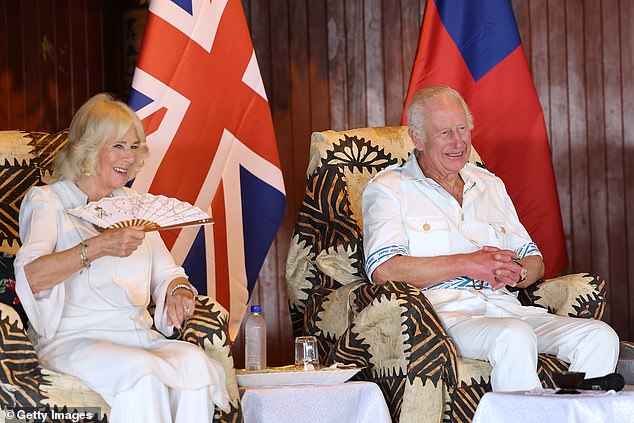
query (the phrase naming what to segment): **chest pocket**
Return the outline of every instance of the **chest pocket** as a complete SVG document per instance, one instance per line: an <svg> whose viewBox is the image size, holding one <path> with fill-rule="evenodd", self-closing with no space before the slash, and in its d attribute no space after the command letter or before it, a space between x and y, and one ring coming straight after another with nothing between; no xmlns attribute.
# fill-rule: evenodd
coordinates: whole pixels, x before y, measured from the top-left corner
<svg viewBox="0 0 634 423"><path fill-rule="evenodd" d="M412 256L425 257L430 257L449 253L450 245L449 221L443 216L427 216L425 217L407 217L405 220L405 225L409 246L409 251Z"/></svg>
<svg viewBox="0 0 634 423"><path fill-rule="evenodd" d="M494 208L483 208L483 209L476 211L475 217L479 224L480 230L482 230L487 238L486 244L493 245L502 249L512 249L513 245L512 236L517 229L507 221L504 214L501 210Z"/></svg>
<svg viewBox="0 0 634 423"><path fill-rule="evenodd" d="M488 221L489 229L491 238L497 243L498 248L505 249L513 249L511 238L515 229L514 227L507 222L498 220L499 221Z"/></svg>

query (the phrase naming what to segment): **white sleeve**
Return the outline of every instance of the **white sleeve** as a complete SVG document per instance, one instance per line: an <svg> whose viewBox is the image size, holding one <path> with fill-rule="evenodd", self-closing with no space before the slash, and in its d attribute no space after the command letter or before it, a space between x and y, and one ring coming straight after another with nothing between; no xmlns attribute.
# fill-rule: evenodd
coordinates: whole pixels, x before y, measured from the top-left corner
<svg viewBox="0 0 634 423"><path fill-rule="evenodd" d="M165 300L169 283L173 280L180 277L188 278L183 268L175 263L171 254L165 245L158 232L149 232L145 235L150 246L152 259L151 280L151 291L154 302L156 306L154 317L155 327L162 333L167 336L171 336L173 332L173 326L167 326L167 314L165 306Z"/></svg>
<svg viewBox="0 0 634 423"><path fill-rule="evenodd" d="M372 282L372 273L380 264L397 255L409 256L408 240L402 217L402 206L399 192L383 183L384 177L379 180L371 180L364 190L362 200L362 208L364 236L364 251L366 260L365 267L368 277ZM392 176L384 175L389 178Z"/></svg>
<svg viewBox="0 0 634 423"><path fill-rule="evenodd" d="M16 280L16 292L27 315L31 326L40 337L52 338L58 327L64 305L65 293L64 283L60 283L49 289L33 294L31 288L24 271L25 266L39 257L54 253L58 235L57 203L51 196L51 191L35 187L28 191L22 202L19 215L19 223L20 237L22 244L16 255L14 265Z"/></svg>

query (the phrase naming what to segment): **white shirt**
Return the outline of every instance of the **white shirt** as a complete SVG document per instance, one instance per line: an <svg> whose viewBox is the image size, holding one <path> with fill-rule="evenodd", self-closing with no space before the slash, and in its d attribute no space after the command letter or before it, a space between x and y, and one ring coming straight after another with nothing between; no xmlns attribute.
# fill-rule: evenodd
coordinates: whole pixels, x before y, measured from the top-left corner
<svg viewBox="0 0 634 423"><path fill-rule="evenodd" d="M15 259L16 291L29 318L29 335L41 361L50 368L82 379L92 388L108 399L136 385L137 381L148 374L154 374L167 386L179 389L197 389L208 385L210 400L223 407L227 404L228 396L225 386L226 379L224 370L218 362L208 359L201 349L187 342L168 340L152 328L152 319L147 310L151 295L156 305L154 324L164 335L171 336L173 328L166 323L165 297L169 282L178 277L186 277L183 269L176 265L157 232L147 233L144 242L128 257L105 256L92 261L90 268L76 273L49 289L33 294L23 268L38 257L72 248L82 241L99 234L92 225L68 214L67 209L87 204L87 197L73 182L62 180L51 185L33 188L27 192L21 205L19 223L22 245ZM112 193L116 196L130 195L130 190L120 189Z"/></svg>
<svg viewBox="0 0 634 423"><path fill-rule="evenodd" d="M514 207L501 179L486 170L469 163L459 172L464 182L462 206L439 184L422 173L414 151L403 165L392 165L370 180L364 191L362 203L364 235L364 249L366 257L366 272L371 281L373 272L380 264L397 255L421 257L430 257L474 252L486 245L514 251L521 257L541 254L520 222ZM474 293L450 288L471 286L471 278L464 277L440 282L426 289L425 294L439 312L444 309L454 312L460 312L452 302L459 301L464 302L471 294L497 301L502 300L512 303L513 315L530 313L527 307L522 307L513 294L504 289L495 292L488 289Z"/></svg>

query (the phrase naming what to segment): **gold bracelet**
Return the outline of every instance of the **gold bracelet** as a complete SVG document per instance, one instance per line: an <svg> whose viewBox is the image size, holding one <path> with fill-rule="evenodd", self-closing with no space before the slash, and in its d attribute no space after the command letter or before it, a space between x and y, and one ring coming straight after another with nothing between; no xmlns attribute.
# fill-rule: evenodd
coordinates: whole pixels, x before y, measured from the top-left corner
<svg viewBox="0 0 634 423"><path fill-rule="evenodd" d="M88 244L83 241L79 243L80 249L80 254L81 264L84 269L89 269L91 264L90 259L88 255Z"/></svg>

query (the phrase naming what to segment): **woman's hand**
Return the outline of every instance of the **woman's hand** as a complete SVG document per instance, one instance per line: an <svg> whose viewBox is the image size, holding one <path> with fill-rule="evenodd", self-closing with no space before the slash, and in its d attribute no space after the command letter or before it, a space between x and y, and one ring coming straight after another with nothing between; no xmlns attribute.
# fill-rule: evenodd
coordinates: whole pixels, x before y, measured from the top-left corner
<svg viewBox="0 0 634 423"><path fill-rule="evenodd" d="M89 248L94 245L94 249L98 251L98 256L106 256L127 257L135 251L144 240L145 234L143 226L132 226L128 227L112 229L108 229L96 237L88 241Z"/></svg>
<svg viewBox="0 0 634 423"><path fill-rule="evenodd" d="M82 248L80 244L63 251L42 256L25 265L24 270L33 294L48 289L58 284L75 272L81 271L89 264L100 257L107 256L127 257L135 251L143 241L145 237L144 227L140 226L133 226L128 228L108 229L98 235L83 241L86 248Z"/></svg>
<svg viewBox="0 0 634 423"><path fill-rule="evenodd" d="M182 279L177 283L172 282L168 288L166 295L165 304L167 315L167 324L180 329L184 321L193 315L195 305L193 292L185 288L178 288L179 285L183 285L190 286L186 280Z"/></svg>

